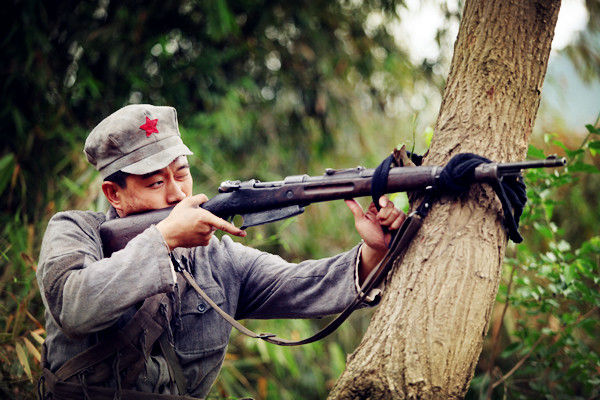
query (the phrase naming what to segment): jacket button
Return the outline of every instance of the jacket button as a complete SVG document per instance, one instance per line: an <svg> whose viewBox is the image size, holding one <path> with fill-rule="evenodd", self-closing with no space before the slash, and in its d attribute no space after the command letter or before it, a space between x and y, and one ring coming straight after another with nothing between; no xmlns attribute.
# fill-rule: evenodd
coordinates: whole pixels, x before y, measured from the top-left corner
<svg viewBox="0 0 600 400"><path fill-rule="evenodd" d="M197 306L197 308L199 312L202 312L206 311L206 305L202 303Z"/></svg>

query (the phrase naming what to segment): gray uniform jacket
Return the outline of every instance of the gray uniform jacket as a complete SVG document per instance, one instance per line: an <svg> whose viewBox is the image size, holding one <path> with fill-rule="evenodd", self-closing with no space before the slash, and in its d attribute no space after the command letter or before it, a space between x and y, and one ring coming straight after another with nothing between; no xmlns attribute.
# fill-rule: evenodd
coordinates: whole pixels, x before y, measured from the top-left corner
<svg viewBox="0 0 600 400"><path fill-rule="evenodd" d="M98 227L107 219L118 217L112 208L107 214L85 211L70 211L58 213L51 219L44 237L37 272L37 279L46 309L47 359L53 372L75 355L97 343L104 330L130 317L138 303L158 293L174 293L173 268L167 248L158 230L152 226L132 240L124 249L104 259ZM174 257L191 272L199 286L222 308L237 319L256 318L300 318L321 316L340 312L356 297L355 270L359 245L349 251L326 259L305 261L298 264L289 263L277 256L244 246L225 236L221 240L213 238L208 246L174 250ZM176 351L187 379L190 395L206 397L223 363L231 327L189 287L181 296L180 324L171 328ZM161 356L150 356L137 382L138 390L147 392L170 393L167 365Z"/></svg>

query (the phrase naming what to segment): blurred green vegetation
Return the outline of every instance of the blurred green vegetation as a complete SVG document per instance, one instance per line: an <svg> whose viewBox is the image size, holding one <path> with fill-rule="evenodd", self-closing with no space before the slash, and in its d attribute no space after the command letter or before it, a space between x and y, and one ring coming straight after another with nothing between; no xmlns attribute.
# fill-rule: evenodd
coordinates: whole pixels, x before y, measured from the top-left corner
<svg viewBox="0 0 600 400"><path fill-rule="evenodd" d="M568 163L564 171L529 170L526 175L528 203L521 219L521 228L525 238L524 243L509 246L505 260L504 272L497 298L497 303L483 351L467 399L538 399L594 399L600 397L600 343L597 339L600 331L600 232L597 225L600 220L599 192L593 189L599 184L598 153L600 146L600 126L597 119L594 124L586 125L588 134L578 147L571 149L564 145L564 139L555 133L544 136L544 148L559 150L567 157ZM541 158L545 153L534 145L530 145L528 157Z"/></svg>
<svg viewBox="0 0 600 400"><path fill-rule="evenodd" d="M0 343L0 398L32 398L39 369L39 351L44 338L43 307L35 279L36 260L46 223L53 213L67 208L105 210L97 175L86 163L81 149L88 131L104 117L124 104L146 102L177 107L183 138L197 155L190 158L196 191L213 196L220 181L227 179L275 180L297 173L322 174L325 167L374 166L396 145L403 142L423 153L433 120L420 121L419 115L428 101L423 88L441 92L444 81L429 64L413 66L399 49L384 24L365 23L374 13L383 21L395 19L399 0L289 2L257 0L230 1L96 2L65 1L56 3L24 0L5 5L10 21L0 27L5 62L0 67L0 121L2 146L0 152ZM504 279L498 295L498 305L469 396L501 398L591 398L598 395L599 355L598 266L599 181L597 172L600 137L596 120L582 146L567 148L567 138L550 134L529 151L532 158L556 151L569 156L569 168L560 172L532 172L528 177L530 203L522 219L526 242L508 249ZM257 399L322 399L344 368L346 355L358 345L372 312L362 309L332 336L320 342L297 348L282 348L233 335L223 370L211 394L215 399L250 395ZM244 242L295 260L332 255L358 242L351 216L342 201L311 206L306 214L292 220L252 229ZM288 337L305 337L327 321L248 321L251 326Z"/></svg>

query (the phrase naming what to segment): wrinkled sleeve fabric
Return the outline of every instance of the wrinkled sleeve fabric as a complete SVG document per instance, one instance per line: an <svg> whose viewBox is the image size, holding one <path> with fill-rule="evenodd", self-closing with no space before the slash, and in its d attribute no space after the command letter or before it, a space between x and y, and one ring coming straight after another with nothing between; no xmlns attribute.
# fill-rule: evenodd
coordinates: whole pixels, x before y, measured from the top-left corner
<svg viewBox="0 0 600 400"><path fill-rule="evenodd" d="M124 249L114 253L109 258L103 258L99 227L105 219L103 214L79 211L69 211L56 214L50 221L43 240L37 272L37 279L44 304L59 327L67 336L78 336L105 329L111 325L130 307L150 296L160 293L173 291L174 283L168 250L159 231L153 225L128 243Z"/></svg>
<svg viewBox="0 0 600 400"><path fill-rule="evenodd" d="M290 263L278 256L247 247L233 241L225 236L223 242L229 255L234 273L240 281L239 299L235 317L239 319L256 318L260 319L273 318L310 318L340 313L357 295L354 276L358 253L358 246L348 251L332 257L316 260L309 260L298 263Z"/></svg>

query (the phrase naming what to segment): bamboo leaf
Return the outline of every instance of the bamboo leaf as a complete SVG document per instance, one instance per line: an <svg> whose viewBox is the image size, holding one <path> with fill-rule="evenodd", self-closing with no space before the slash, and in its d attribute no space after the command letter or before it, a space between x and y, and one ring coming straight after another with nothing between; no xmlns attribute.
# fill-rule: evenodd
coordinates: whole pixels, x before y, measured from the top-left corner
<svg viewBox="0 0 600 400"><path fill-rule="evenodd" d="M23 338L23 340L30 354L39 362L41 362L41 355L39 351L32 342L27 339L28 338Z"/></svg>
<svg viewBox="0 0 600 400"><path fill-rule="evenodd" d="M14 314L10 314L6 319L6 323L5 332L8 332L10 329L12 323L14 319Z"/></svg>
<svg viewBox="0 0 600 400"><path fill-rule="evenodd" d="M34 331L31 331L30 334L41 346L44 342L44 338L36 331L40 331L38 330Z"/></svg>
<svg viewBox="0 0 600 400"><path fill-rule="evenodd" d="M38 331L40 328L42 332L45 332L43 325L40 321L27 310L26 309L26 314L29 319L35 323L35 324L38 328Z"/></svg>
<svg viewBox="0 0 600 400"><path fill-rule="evenodd" d="M25 350L21 344L16 342L15 347L18 359L31 383L33 383L33 378L31 370L27 356Z"/></svg>
<svg viewBox="0 0 600 400"><path fill-rule="evenodd" d="M63 176L61 182L69 191L79 197L84 197L86 193L85 188L81 186L66 176Z"/></svg>
<svg viewBox="0 0 600 400"><path fill-rule="evenodd" d="M13 174L14 166L14 155L11 153L9 153L0 158L0 195L4 191L10 180Z"/></svg>

